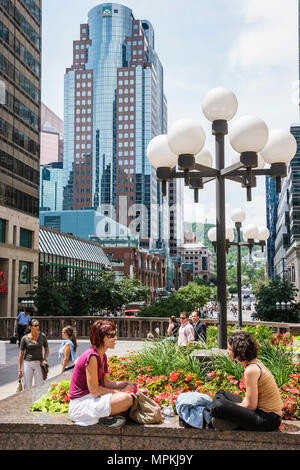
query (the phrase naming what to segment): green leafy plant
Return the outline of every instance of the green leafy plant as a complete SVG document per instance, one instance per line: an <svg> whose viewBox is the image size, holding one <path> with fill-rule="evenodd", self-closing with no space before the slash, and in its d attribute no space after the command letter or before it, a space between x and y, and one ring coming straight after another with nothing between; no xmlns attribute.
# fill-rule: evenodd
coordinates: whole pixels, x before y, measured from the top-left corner
<svg viewBox="0 0 300 470"><path fill-rule="evenodd" d="M68 413L69 405L69 395L70 381L62 381L58 383L51 383L50 386L49 392L41 397L41 398L31 405L30 408L32 411L36 411L54 413L61 413L63 414Z"/></svg>

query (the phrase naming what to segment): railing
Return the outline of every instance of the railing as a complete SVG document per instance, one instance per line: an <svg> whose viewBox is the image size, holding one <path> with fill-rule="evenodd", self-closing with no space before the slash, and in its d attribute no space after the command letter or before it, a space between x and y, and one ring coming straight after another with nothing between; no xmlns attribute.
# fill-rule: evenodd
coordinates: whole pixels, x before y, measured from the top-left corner
<svg viewBox="0 0 300 470"><path fill-rule="evenodd" d="M72 325L76 330L78 339L89 338L89 334L91 326L99 318L113 321L116 325L118 337L122 339L141 339L146 338L149 332L155 337L160 336L166 336L169 323L168 318L159 318L147 317L139 318L117 317L100 317L96 316L82 317L49 317L44 316L40 317L34 317L39 321L40 327L40 331L44 333L48 339L61 339L61 333L63 328L68 325ZM296 324L269 322L258 322L244 321L243 326L259 324L274 328L277 333L281 333L290 332L296 335L300 335L300 324ZM16 330L17 320L11 317L0 317L0 340L9 340ZM208 325L217 325L217 319L206 319L201 320ZM228 325L238 325L237 321L228 321ZM158 335L155 330L159 330Z"/></svg>

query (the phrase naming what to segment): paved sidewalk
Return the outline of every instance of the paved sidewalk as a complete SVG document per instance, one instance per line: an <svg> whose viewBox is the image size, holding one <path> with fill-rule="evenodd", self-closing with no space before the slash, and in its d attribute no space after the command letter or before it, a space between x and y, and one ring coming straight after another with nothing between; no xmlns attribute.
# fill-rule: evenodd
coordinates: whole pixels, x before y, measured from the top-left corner
<svg viewBox="0 0 300 470"><path fill-rule="evenodd" d="M1 400L16 393L18 382L17 374L18 370L18 359L19 349L17 345L12 345L7 341L1 341L2 348L4 343L6 351L6 364L0 364L0 400ZM50 354L48 360L50 368L49 366L48 380L60 374L61 370L61 366L58 360L58 352L61 341L57 340L48 340ZM118 340L115 349L110 349L106 352L108 357L113 355L122 356L128 354L132 351L136 351L142 348L144 344L143 340L138 341ZM79 340L78 343L77 357L79 357L85 350L89 348L90 344L89 340Z"/></svg>

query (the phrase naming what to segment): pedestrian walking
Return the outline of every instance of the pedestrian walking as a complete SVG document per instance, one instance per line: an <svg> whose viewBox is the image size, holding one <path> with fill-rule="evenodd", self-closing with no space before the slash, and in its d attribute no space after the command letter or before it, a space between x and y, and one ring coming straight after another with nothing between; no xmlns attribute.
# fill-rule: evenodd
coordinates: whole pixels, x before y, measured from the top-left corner
<svg viewBox="0 0 300 470"><path fill-rule="evenodd" d="M28 325L31 319L31 314L32 316L33 309L29 307L26 307L25 309L18 314L17 321L17 328L18 344L20 348L21 339L27 331Z"/></svg>
<svg viewBox="0 0 300 470"><path fill-rule="evenodd" d="M189 316L187 312L181 312L180 315L181 326L180 327L178 337L178 346L188 346L195 338L195 334L194 329L190 322L189 321Z"/></svg>
<svg viewBox="0 0 300 470"><path fill-rule="evenodd" d="M62 338L63 340L60 347L58 354L60 360L62 365L61 373L71 370L75 367L76 352L77 346L77 340L74 328L70 325L67 326L62 329Z"/></svg>
<svg viewBox="0 0 300 470"><path fill-rule="evenodd" d="M39 331L39 321L33 318L29 323L30 333L23 336L21 341L18 365L18 372L19 378L24 377L24 389L28 389L32 387L34 377L34 384L39 386L43 381L43 376L41 364L42 361L47 359L49 353L49 349L47 339L45 335ZM44 348L44 354L42 353Z"/></svg>
<svg viewBox="0 0 300 470"><path fill-rule="evenodd" d="M206 331L207 329L206 324L201 321L198 311L194 311L192 314L192 319L195 336L195 340L199 340L205 342L206 342L207 337L206 336Z"/></svg>
<svg viewBox="0 0 300 470"><path fill-rule="evenodd" d="M173 339L171 340L175 341L178 335L179 327L180 329L180 323L179 323L174 315L172 315L169 319L169 326L167 332L168 339Z"/></svg>

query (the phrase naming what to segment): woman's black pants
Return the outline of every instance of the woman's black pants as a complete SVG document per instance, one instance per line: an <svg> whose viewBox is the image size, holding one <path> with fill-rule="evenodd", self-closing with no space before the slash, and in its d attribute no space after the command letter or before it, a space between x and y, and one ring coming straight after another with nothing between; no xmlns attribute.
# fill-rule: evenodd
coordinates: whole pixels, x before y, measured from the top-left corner
<svg viewBox="0 0 300 470"><path fill-rule="evenodd" d="M237 425L238 428L251 431L274 431L279 428L281 421L281 417L275 413L267 413L259 409L253 410L243 407L237 404L242 402L241 398L229 392L220 389L216 394L211 406L211 416L217 418L229 420Z"/></svg>

